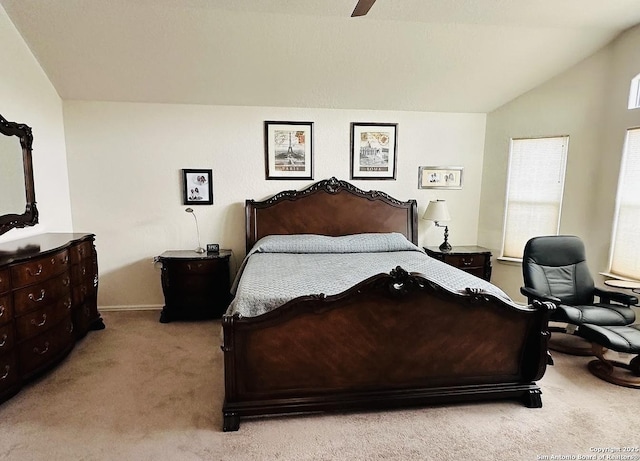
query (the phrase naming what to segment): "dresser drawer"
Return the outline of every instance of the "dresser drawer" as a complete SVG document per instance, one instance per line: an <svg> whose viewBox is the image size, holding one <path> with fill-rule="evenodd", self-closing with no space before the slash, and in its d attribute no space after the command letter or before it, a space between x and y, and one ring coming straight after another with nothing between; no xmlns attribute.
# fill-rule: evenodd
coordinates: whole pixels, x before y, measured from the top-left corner
<svg viewBox="0 0 640 461"><path fill-rule="evenodd" d="M31 311L56 302L62 298L68 298L70 295L70 278L68 274L63 274L42 283L18 290L14 294L14 298L15 316L23 315Z"/></svg>
<svg viewBox="0 0 640 461"><path fill-rule="evenodd" d="M75 284L85 280L90 281L94 278L96 271L95 265L91 259L85 259L79 263L72 266L71 271L73 283Z"/></svg>
<svg viewBox="0 0 640 461"><path fill-rule="evenodd" d="M10 280L10 273L8 269L4 269L6 270L0 270L0 294L9 291L10 287L11 287Z"/></svg>
<svg viewBox="0 0 640 461"><path fill-rule="evenodd" d="M11 269L11 273L13 288L19 288L31 285L37 283L64 272L68 269L69 261L69 257L67 249L48 256L14 266Z"/></svg>
<svg viewBox="0 0 640 461"><path fill-rule="evenodd" d="M74 246L70 250L70 256L72 264L75 264L93 255L93 241L86 241Z"/></svg>
<svg viewBox="0 0 640 461"><path fill-rule="evenodd" d="M37 310L32 311L27 314L17 317L15 321L17 341L20 342L46 331L58 323L62 320L71 316L71 299L68 297L60 299L57 303L49 305Z"/></svg>
<svg viewBox="0 0 640 461"><path fill-rule="evenodd" d="M88 302L76 307L73 312L73 318L74 324L77 328L76 333L78 337L84 336L90 327L91 323L98 318L97 309L92 309L92 304Z"/></svg>
<svg viewBox="0 0 640 461"><path fill-rule="evenodd" d="M9 353L7 354L0 354L0 398L3 394L3 393L11 388L19 382L19 375L16 362L15 355L14 353Z"/></svg>
<svg viewBox="0 0 640 461"><path fill-rule="evenodd" d="M80 285L73 287L72 291L73 301L73 305L77 306L84 303L87 299L95 296L96 292L95 288L91 282L85 282Z"/></svg>
<svg viewBox="0 0 640 461"><path fill-rule="evenodd" d="M71 349L75 339L73 325L70 318L64 320L46 332L22 343L18 347L18 357L20 365L20 371L23 376L33 373L55 361L64 352Z"/></svg>
<svg viewBox="0 0 640 461"><path fill-rule="evenodd" d="M5 324L9 322L13 317L12 298L12 294L7 294L0 297L0 326Z"/></svg>
<svg viewBox="0 0 640 461"><path fill-rule="evenodd" d="M15 342L13 325L9 324L2 327L0 327L0 355L5 353L12 349Z"/></svg>

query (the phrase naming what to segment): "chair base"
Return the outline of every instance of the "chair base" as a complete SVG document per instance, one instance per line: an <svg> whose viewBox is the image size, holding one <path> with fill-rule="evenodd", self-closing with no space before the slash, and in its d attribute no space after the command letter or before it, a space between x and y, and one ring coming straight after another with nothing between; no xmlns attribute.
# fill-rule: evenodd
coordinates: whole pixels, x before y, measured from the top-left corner
<svg viewBox="0 0 640 461"><path fill-rule="evenodd" d="M593 350L598 360L594 360L588 363L588 368L591 373L599 378L611 383L621 386L640 389L640 356L636 356L631 360L629 364L613 360L607 360L604 356L604 349L600 344L593 343Z"/></svg>
<svg viewBox="0 0 640 461"><path fill-rule="evenodd" d="M567 333L564 327L551 327L550 325L549 330L552 333L548 343L548 349L554 351L577 356L592 356L594 355L591 342L588 341L574 334Z"/></svg>

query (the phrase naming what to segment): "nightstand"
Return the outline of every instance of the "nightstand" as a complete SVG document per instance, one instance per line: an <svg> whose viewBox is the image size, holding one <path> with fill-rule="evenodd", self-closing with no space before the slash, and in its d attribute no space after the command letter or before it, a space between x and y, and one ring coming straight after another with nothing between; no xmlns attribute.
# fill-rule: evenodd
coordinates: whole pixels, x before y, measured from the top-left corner
<svg viewBox="0 0 640 461"><path fill-rule="evenodd" d="M485 248L477 246L454 246L450 251L446 252L441 251L437 246L423 247L428 255L443 262L484 279L490 281L492 269L491 262L491 251Z"/></svg>
<svg viewBox="0 0 640 461"><path fill-rule="evenodd" d="M167 323L173 320L193 320L219 318L223 315L230 301L230 273L229 262L231 254L231 250L222 250L218 253L207 253L199 254L191 250L168 250L154 259L161 264L161 281L165 300L165 304L160 317L160 322Z"/></svg>

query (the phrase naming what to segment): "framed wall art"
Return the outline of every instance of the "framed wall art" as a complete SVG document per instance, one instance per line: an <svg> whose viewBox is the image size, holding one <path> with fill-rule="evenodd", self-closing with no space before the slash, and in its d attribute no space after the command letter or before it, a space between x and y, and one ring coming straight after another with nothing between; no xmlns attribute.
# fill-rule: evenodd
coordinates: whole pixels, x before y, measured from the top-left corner
<svg viewBox="0 0 640 461"><path fill-rule="evenodd" d="M264 121L266 179L313 179L313 122Z"/></svg>
<svg viewBox="0 0 640 461"><path fill-rule="evenodd" d="M396 180L397 148L397 124L389 123L351 123L351 179L370 179L374 180L385 179Z"/></svg>
<svg viewBox="0 0 640 461"><path fill-rule="evenodd" d="M208 205L213 204L213 200L212 169L183 169L183 203L186 205Z"/></svg>
<svg viewBox="0 0 640 461"><path fill-rule="evenodd" d="M463 167L453 166L424 166L419 168L418 189L462 189L463 183Z"/></svg>

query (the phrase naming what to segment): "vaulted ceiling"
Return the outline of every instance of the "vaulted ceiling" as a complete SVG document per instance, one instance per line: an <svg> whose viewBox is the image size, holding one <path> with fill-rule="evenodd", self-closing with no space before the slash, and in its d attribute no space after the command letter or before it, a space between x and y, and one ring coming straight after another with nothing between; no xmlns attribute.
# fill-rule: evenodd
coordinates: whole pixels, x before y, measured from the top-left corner
<svg viewBox="0 0 640 461"><path fill-rule="evenodd" d="M640 23L640 1L631 0L378 0L366 16L350 18L357 0L0 0L1 4L63 99L172 103L459 112L489 112L566 69L604 46L626 29Z"/></svg>

